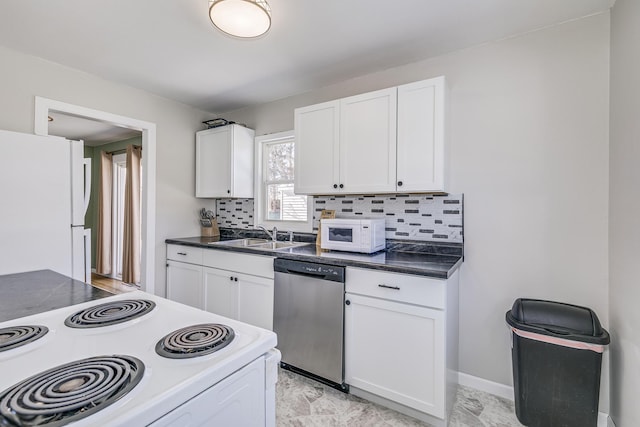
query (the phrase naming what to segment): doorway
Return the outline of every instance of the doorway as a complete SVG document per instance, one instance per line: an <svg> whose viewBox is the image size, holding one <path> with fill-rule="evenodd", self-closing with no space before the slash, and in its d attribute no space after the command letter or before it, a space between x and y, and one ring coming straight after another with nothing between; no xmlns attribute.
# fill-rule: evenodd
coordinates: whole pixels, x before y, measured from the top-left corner
<svg viewBox="0 0 640 427"><path fill-rule="evenodd" d="M88 165L89 178L85 183L85 199L86 213L84 217L85 236L85 247L89 249L85 257L90 271L84 280L95 285L107 283L138 286L140 282L140 220L141 168L130 160L131 165L136 171L137 175L133 181L138 186L135 198L129 198L130 208L126 209L127 180L132 177L127 168L127 156L141 154L141 150L127 154L127 147L140 147L142 136L141 132L118 127L92 120L55 112L50 112L48 134L75 140L83 140L84 163ZM125 240L127 235L125 228L135 232L137 238ZM123 274L125 263L124 258L133 255L126 263L128 268L126 278ZM130 212L135 212L136 226L131 227L132 216ZM135 241L135 248L125 247ZM103 156L108 160L104 163Z"/></svg>
<svg viewBox="0 0 640 427"><path fill-rule="evenodd" d="M141 262L140 285L141 289L151 293L155 293L154 284L155 256L155 170L156 148L155 124L88 108L36 96L35 103L35 114L34 133L40 135L49 135L49 125L48 116L58 113L74 117L96 121L117 128L130 130L141 133L141 147L145 154L142 157L141 197L142 201L141 212Z"/></svg>

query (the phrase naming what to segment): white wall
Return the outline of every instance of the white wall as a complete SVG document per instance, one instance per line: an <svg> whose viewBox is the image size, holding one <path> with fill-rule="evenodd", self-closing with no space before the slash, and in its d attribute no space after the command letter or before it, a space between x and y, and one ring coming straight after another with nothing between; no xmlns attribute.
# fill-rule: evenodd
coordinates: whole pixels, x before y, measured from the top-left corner
<svg viewBox="0 0 640 427"><path fill-rule="evenodd" d="M607 204L608 184L608 101L609 13L605 13L561 25L369 75L320 90L264 105L224 114L225 118L253 126L257 135L293 129L293 108L318 102L441 75L446 75L451 91L451 192L465 194L465 262L462 267L460 281L461 372L505 384L512 384L509 334L503 317L516 297L529 297L563 301L593 308L606 327L608 322ZM608 411L607 363L605 359L601 411Z"/></svg>
<svg viewBox="0 0 640 427"><path fill-rule="evenodd" d="M0 129L33 134L34 114L34 96L39 96L150 122L157 123L157 155L156 244L156 259L155 266L156 292L163 294L165 289L165 263L166 251L164 240L168 237L198 235L200 231L197 212L206 203L194 198L195 131L202 129L201 121L212 117L212 115L160 97L129 87L112 83L94 76L47 61L0 47ZM209 207L213 207L212 202L206 202Z"/></svg>
<svg viewBox="0 0 640 427"><path fill-rule="evenodd" d="M638 264L640 257L640 199L637 192L640 186L640 3L636 0L617 0L611 14L611 82L610 175L610 251L609 255L610 271L610 326L612 338L611 350L611 417L618 427L640 426L640 406L636 401L640 387L640 311L637 306L640 301L640 286L638 282Z"/></svg>

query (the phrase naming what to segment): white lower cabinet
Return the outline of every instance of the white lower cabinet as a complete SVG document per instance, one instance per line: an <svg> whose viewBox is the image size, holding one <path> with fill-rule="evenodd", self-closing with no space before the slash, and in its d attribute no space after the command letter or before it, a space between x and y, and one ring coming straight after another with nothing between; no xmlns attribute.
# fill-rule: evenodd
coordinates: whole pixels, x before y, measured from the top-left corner
<svg viewBox="0 0 640 427"><path fill-rule="evenodd" d="M204 280L205 310L270 330L273 328L273 309L274 283L273 279L249 275L222 269L204 267L203 274Z"/></svg>
<svg viewBox="0 0 640 427"><path fill-rule="evenodd" d="M205 249L169 244L167 248L167 298L191 306L267 329L273 330L273 309L274 287L273 257L236 253L212 249Z"/></svg>
<svg viewBox="0 0 640 427"><path fill-rule="evenodd" d="M444 344L443 323L443 315L441 311L346 293L346 300L350 302L345 311L346 383L413 408L440 417L444 416L444 376L440 374L444 370L443 351Z"/></svg>
<svg viewBox="0 0 640 427"><path fill-rule="evenodd" d="M240 321L255 325L269 330L273 330L273 312L274 290L274 280L262 277L238 274L238 286L237 290L238 294L237 317Z"/></svg>
<svg viewBox="0 0 640 427"><path fill-rule="evenodd" d="M237 317L237 286L234 282L232 272L225 270L203 267L204 292L205 296L204 301L204 306L206 310L223 316L236 319Z"/></svg>
<svg viewBox="0 0 640 427"><path fill-rule="evenodd" d="M190 306L202 309L204 309L202 287L202 278L203 268L201 265L197 265L170 260L167 260L167 298Z"/></svg>
<svg viewBox="0 0 640 427"><path fill-rule="evenodd" d="M345 321L345 380L354 394L367 398L376 397L381 398L383 404L390 402L395 409L409 408L408 415L426 414L422 419L437 425L445 425L453 402L450 397L456 386L458 329L457 324L457 275L447 280L439 280L418 276L383 272L348 267L346 272Z"/></svg>

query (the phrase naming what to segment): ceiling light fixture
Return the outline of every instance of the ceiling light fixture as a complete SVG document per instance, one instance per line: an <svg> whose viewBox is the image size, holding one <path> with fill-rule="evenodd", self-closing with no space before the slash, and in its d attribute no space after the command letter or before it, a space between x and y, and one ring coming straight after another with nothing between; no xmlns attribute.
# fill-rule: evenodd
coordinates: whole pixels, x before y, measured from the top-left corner
<svg viewBox="0 0 640 427"><path fill-rule="evenodd" d="M209 16L213 25L221 31L232 36L242 38L255 38L264 34L270 29L271 23L271 10L269 5L266 0L210 0L209 5Z"/></svg>

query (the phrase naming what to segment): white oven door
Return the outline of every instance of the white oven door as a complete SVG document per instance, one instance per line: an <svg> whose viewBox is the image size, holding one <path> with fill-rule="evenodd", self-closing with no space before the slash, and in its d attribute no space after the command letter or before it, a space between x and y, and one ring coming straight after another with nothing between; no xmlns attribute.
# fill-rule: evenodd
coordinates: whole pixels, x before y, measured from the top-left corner
<svg viewBox="0 0 640 427"><path fill-rule="evenodd" d="M156 427L237 426L264 426L268 424L265 403L266 396L265 383L265 358L262 356L240 370L175 409L149 425Z"/></svg>

